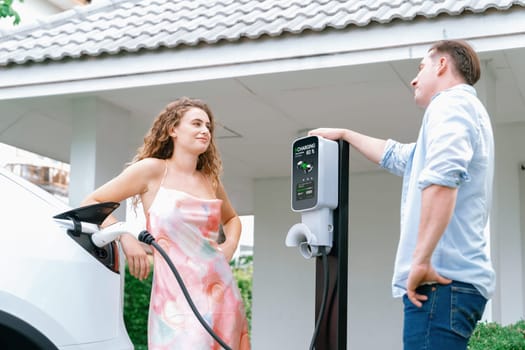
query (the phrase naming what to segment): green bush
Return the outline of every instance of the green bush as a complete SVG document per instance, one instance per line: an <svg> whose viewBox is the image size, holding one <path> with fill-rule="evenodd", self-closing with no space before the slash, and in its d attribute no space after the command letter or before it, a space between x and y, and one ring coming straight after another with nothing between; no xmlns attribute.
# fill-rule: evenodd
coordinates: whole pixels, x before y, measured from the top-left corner
<svg viewBox="0 0 525 350"><path fill-rule="evenodd" d="M124 319L127 330L131 340L135 347L135 350L147 350L147 322L152 279L152 273L147 279L140 281L129 274L126 266L124 305ZM249 324L251 324L251 302L252 280L252 267L237 268L233 267L234 277L236 278L244 303Z"/></svg>
<svg viewBox="0 0 525 350"><path fill-rule="evenodd" d="M525 350L525 320L522 320L512 325L502 326L496 323L479 323L474 332L470 340L468 348L470 350Z"/></svg>
<svg viewBox="0 0 525 350"><path fill-rule="evenodd" d="M248 320L249 326L250 331L251 329L251 314L252 292L252 282L253 268L254 267L250 266L245 268L233 268L234 277L236 278L239 289L244 303L246 315Z"/></svg>
<svg viewBox="0 0 525 350"><path fill-rule="evenodd" d="M141 281L130 275L130 274L126 266L124 305L124 319L127 330L131 340L135 347L135 350L147 350L147 330L149 302L152 279L152 274L146 279Z"/></svg>

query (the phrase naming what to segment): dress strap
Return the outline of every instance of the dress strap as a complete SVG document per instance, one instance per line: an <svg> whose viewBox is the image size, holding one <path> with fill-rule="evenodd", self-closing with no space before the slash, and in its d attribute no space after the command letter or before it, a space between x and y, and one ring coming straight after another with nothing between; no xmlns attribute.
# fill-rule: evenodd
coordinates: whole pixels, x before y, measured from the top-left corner
<svg viewBox="0 0 525 350"><path fill-rule="evenodd" d="M161 181L160 186L162 186L167 175L168 169L168 161L167 159L163 159L165 160L165 171L163 177Z"/></svg>

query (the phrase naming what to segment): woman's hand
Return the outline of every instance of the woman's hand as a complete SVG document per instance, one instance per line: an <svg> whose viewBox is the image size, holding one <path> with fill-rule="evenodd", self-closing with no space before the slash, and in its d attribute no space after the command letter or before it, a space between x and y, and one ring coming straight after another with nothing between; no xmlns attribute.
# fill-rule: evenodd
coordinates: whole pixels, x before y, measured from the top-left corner
<svg viewBox="0 0 525 350"><path fill-rule="evenodd" d="M233 247L224 243L218 247L218 250L222 252L228 262L230 262L232 259L236 249L235 245L234 247Z"/></svg>
<svg viewBox="0 0 525 350"><path fill-rule="evenodd" d="M139 241L132 236L128 234L121 235L120 241L128 264L128 268L131 275L141 280L146 279L150 272L150 262L147 253Z"/></svg>

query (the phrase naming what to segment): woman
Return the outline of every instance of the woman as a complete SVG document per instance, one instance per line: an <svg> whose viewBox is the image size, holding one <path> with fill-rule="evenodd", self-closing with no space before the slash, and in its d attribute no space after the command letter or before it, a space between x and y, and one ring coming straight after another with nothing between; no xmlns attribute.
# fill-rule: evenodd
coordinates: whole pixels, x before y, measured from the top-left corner
<svg viewBox="0 0 525 350"><path fill-rule="evenodd" d="M241 297L229 264L237 246L241 230L240 220L232 206L219 178L221 163L214 139L214 118L208 106L202 101L183 97L169 104L155 120L131 164L119 175L96 190L84 200L83 205L110 201L119 202L134 196L134 203L141 202L145 213L148 231L154 236L157 242L168 254L180 273L198 310L216 334L233 349L244 350L250 349L247 323ZM154 252L154 272L148 322L148 350L220 349L219 345L206 331L192 312L168 266L160 254ZM123 235L120 241L127 260L130 273L140 279L146 278L151 270L145 247L130 235ZM219 224L222 224L226 240L220 247L217 243ZM105 221L104 226L116 222L112 216Z"/></svg>

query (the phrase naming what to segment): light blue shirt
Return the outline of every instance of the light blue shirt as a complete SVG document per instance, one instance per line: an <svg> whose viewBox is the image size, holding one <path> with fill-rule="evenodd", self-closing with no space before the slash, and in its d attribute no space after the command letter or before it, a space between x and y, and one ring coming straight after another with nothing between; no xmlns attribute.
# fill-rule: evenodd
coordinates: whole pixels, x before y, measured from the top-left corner
<svg viewBox="0 0 525 350"><path fill-rule="evenodd" d="M433 254L431 261L438 274L453 280L473 284L486 299L490 298L495 289L495 275L487 251L487 242L484 232L488 219L491 205L494 167L494 145L492 129L488 113L477 97L475 89L471 85L461 84L436 94L426 109L419 135L416 143L402 144L392 140L388 140L379 165L394 174L403 176L403 183L401 203L401 228L392 284L394 297L402 297L406 292L406 284L417 239L421 207L421 191L432 184L458 188L456 204L451 220Z"/></svg>

